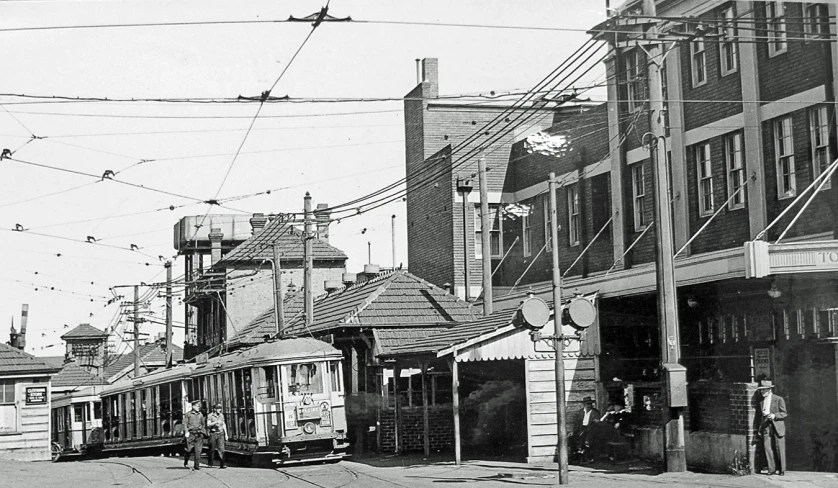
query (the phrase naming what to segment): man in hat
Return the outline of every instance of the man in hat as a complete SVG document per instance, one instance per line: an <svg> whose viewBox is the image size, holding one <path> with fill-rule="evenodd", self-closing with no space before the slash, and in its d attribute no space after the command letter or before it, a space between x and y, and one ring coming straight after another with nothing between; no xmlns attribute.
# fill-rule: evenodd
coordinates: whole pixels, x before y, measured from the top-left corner
<svg viewBox="0 0 838 488"><path fill-rule="evenodd" d="M227 438L227 430L226 425L222 411L223 407L219 402L214 407L214 411L207 416L207 429L209 432L209 444L210 448L208 456L208 466L212 468L216 450L219 456L221 469L225 469L225 442Z"/></svg>
<svg viewBox="0 0 838 488"><path fill-rule="evenodd" d="M785 438L786 432L784 420L788 417L785 402L782 397L773 394L773 383L769 380L760 380L758 389L761 394L759 406L760 417L759 430L763 440L763 444L769 475L778 474L782 477L785 473L786 463Z"/></svg>
<svg viewBox="0 0 838 488"><path fill-rule="evenodd" d="M582 401L583 403L583 410L577 418L570 436L571 452L576 454L586 461L593 460L594 453L592 451L592 447L595 443L593 438L593 428L594 424L600 421L600 411L594 407L594 400L589 396L585 396Z"/></svg>
<svg viewBox="0 0 838 488"><path fill-rule="evenodd" d="M193 400L191 403L192 409L184 415L184 419L183 423L185 428L186 450L184 460L184 467L187 467L191 452L194 451L195 458L194 461L194 469L199 471L199 462L203 444L203 438L206 434L204 417L200 410L201 404L201 400Z"/></svg>

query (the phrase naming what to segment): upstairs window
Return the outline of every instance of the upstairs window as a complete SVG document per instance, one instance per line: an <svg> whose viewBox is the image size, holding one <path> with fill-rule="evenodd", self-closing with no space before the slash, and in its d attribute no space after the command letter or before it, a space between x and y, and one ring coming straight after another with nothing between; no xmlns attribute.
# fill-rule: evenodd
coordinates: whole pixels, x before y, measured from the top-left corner
<svg viewBox="0 0 838 488"><path fill-rule="evenodd" d="M549 193L544 195L543 194L542 205L544 226L545 246L546 251L552 251L552 244L551 239L552 233L552 215L550 209L550 197Z"/></svg>
<svg viewBox="0 0 838 488"><path fill-rule="evenodd" d="M568 230L570 247L579 245L580 239L580 218L579 195L579 184L575 184L567 187L567 194L568 222L569 226Z"/></svg>
<svg viewBox="0 0 838 488"><path fill-rule="evenodd" d="M699 207L699 216L705 216L713 214L714 210L714 193L712 174L712 164L710 154L710 143L699 144L695 148L695 156L697 171L698 197Z"/></svg>
<svg viewBox="0 0 838 488"><path fill-rule="evenodd" d="M793 127L791 116L774 121L774 132L775 158L779 199L794 197L796 194L796 186L794 156Z"/></svg>
<svg viewBox="0 0 838 488"><path fill-rule="evenodd" d="M742 140L742 133L736 133L724 137L724 148L725 160L728 176L728 199L733 196L728 205L729 210L744 208L746 199L745 189L739 190L745 186L745 177L743 161Z"/></svg>
<svg viewBox="0 0 838 488"><path fill-rule="evenodd" d="M490 256L500 258L503 252L502 239L502 222L500 218L500 207L496 204L489 204L490 221L491 225L490 230ZM482 222L480 210L480 206L475 206L474 216L475 218L474 226L475 258L481 260L483 251L482 246Z"/></svg>
<svg viewBox="0 0 838 488"><path fill-rule="evenodd" d="M804 15L805 15L804 29L807 38L820 38L828 35L829 31L828 23L829 17L827 5L823 3L810 3L805 5Z"/></svg>
<svg viewBox="0 0 838 488"><path fill-rule="evenodd" d="M644 230L647 224L646 216L644 211L645 207L645 176L644 163L640 162L632 166L631 175L632 173L632 187L634 231L639 231Z"/></svg>
<svg viewBox="0 0 838 488"><path fill-rule="evenodd" d="M523 251L523 255L526 257L532 255L532 241L531 224L529 214L522 215L522 231Z"/></svg>
<svg viewBox="0 0 838 488"><path fill-rule="evenodd" d="M768 52L770 57L786 52L787 46L785 7L784 2L766 2L765 7L766 25L768 41Z"/></svg>
<svg viewBox="0 0 838 488"><path fill-rule="evenodd" d="M809 110L810 135L811 149L811 159L813 167L813 173L814 177L819 176L829 165L832 161L832 157L829 142L829 121L828 110L826 106L820 106ZM831 187L829 180L822 188L827 189Z"/></svg>
<svg viewBox="0 0 838 488"><path fill-rule="evenodd" d="M641 107L643 102L642 85L643 74L639 51L633 50L628 53L625 57L625 61L627 93L628 110L633 111Z"/></svg>
<svg viewBox="0 0 838 488"><path fill-rule="evenodd" d="M721 75L724 76L737 71L738 67L736 37L735 14L733 6L723 9L720 13L721 20L724 22L722 29L722 36L720 46Z"/></svg>
<svg viewBox="0 0 838 488"><path fill-rule="evenodd" d="M701 37L690 42L691 61L692 73L692 86L695 87L705 84L707 80L706 65L706 56L704 40Z"/></svg>

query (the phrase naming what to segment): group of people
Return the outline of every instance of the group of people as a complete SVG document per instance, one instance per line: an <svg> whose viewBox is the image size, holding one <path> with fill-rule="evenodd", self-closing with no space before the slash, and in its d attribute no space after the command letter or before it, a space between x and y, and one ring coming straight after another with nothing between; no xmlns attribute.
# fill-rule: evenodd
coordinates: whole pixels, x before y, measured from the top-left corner
<svg viewBox="0 0 838 488"><path fill-rule="evenodd" d="M208 467L212 467L216 452L220 460L220 468L225 470L225 442L227 438L227 429L220 403L215 405L213 411L205 418L200 409L201 405L201 400L193 400L191 404L191 410L184 415L184 433L186 446L183 467L188 467L190 456L194 451L194 469L199 471L200 467L199 461L203 446L204 438L208 436L209 442Z"/></svg>

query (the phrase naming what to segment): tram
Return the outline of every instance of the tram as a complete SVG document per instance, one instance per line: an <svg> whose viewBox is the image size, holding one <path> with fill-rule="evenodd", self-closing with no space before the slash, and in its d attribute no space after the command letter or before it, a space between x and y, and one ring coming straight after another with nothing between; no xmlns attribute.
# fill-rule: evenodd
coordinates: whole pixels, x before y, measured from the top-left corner
<svg viewBox="0 0 838 488"><path fill-rule="evenodd" d="M315 461L338 461L345 456L348 446L340 351L324 342L306 337L271 341L192 364L152 373L106 389L102 394L103 428L103 453L154 448L183 453L183 415L193 400L199 400L205 416L217 402L222 404L228 432L225 452L249 459L255 466L272 466Z"/></svg>
<svg viewBox="0 0 838 488"><path fill-rule="evenodd" d="M99 393L103 387L97 386L89 386L82 389L53 397L51 401L51 436L52 458L54 462L60 458L78 456L89 454L89 450L101 444L102 411Z"/></svg>

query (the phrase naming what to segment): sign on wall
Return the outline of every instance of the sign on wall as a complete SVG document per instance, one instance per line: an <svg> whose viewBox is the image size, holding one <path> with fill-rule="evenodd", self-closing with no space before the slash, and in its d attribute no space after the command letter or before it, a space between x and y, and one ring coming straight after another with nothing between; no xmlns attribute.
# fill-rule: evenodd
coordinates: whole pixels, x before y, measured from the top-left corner
<svg viewBox="0 0 838 488"><path fill-rule="evenodd" d="M744 255L746 267L746 278L757 278L779 274L821 272L838 271L838 241L830 240L826 241L810 241L774 244L763 241L749 241L744 243Z"/></svg>
<svg viewBox="0 0 838 488"><path fill-rule="evenodd" d="M772 378L771 369L771 348L754 348L754 380L758 381L762 379L768 379Z"/></svg>
<svg viewBox="0 0 838 488"><path fill-rule="evenodd" d="M47 405L47 389L46 385L41 387L27 387L25 397L26 405Z"/></svg>

